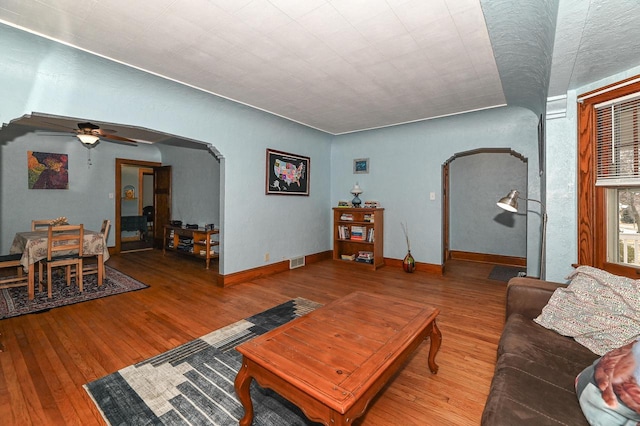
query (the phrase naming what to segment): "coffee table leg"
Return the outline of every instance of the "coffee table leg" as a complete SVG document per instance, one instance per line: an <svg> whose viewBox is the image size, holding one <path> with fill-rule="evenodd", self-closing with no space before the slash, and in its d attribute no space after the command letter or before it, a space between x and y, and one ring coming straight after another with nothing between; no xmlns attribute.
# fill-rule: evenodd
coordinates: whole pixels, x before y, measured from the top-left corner
<svg viewBox="0 0 640 426"><path fill-rule="evenodd" d="M242 366L236 377L234 384L237 396L245 411L245 415L239 422L239 426L250 426L252 423L254 413L250 393L250 386L252 378L249 374L248 367L243 357Z"/></svg>
<svg viewBox="0 0 640 426"><path fill-rule="evenodd" d="M437 326L435 319L432 323L432 327L430 335L430 347L428 360L428 364L430 369L433 374L437 373L439 368L435 361L435 358L439 350L441 344L442 336L440 331Z"/></svg>

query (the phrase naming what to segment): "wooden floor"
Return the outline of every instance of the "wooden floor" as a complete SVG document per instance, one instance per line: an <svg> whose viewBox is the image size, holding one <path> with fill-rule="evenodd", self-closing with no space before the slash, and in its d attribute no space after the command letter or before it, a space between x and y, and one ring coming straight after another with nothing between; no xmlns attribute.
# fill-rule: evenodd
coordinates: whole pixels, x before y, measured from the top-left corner
<svg viewBox="0 0 640 426"><path fill-rule="evenodd" d="M405 366L374 401L365 415L356 421L356 425L478 425L494 369L496 348L504 317L505 283L486 279L493 265L455 261L448 263L446 276L439 277L420 272L407 274L400 268L385 267L374 272L340 262L326 261L223 289L214 286L215 272L205 270L203 263L173 254L163 257L161 251L146 251L113 256L108 264L150 285L148 289L86 302L41 313L0 320L0 338L4 351L0 355L0 425L81 425L104 424L102 417L81 385L177 346L226 325L298 296L325 304L358 289L408 298L438 307L442 311L437 321L444 337L437 359L440 369L437 375L430 374L427 364L429 341L423 343Z"/></svg>

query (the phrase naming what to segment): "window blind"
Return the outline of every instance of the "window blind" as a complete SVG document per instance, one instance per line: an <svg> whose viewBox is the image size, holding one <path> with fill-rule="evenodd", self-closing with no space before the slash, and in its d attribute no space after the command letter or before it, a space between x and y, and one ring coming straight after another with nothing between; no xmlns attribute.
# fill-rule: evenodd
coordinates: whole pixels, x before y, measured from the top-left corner
<svg viewBox="0 0 640 426"><path fill-rule="evenodd" d="M633 186L640 185L640 92L603 103L594 106L596 117L596 139L597 161L596 168L597 172L596 185L601 186Z"/></svg>

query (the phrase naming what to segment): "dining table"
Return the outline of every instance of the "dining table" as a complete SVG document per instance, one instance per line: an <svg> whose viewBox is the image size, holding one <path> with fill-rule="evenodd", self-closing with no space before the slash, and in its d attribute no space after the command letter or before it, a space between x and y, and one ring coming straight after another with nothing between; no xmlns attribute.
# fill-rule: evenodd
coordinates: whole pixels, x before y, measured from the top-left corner
<svg viewBox="0 0 640 426"><path fill-rule="evenodd" d="M41 260L47 258L48 244L48 230L33 231L17 232L14 238L10 251L11 254L23 253L20 262L23 267L28 270L28 294L29 300L33 300L35 296L35 264ZM101 232L84 229L83 246L83 256L97 256L98 270L103 270L104 262L109 259L108 247ZM98 274L99 278L98 285L102 285L102 274Z"/></svg>

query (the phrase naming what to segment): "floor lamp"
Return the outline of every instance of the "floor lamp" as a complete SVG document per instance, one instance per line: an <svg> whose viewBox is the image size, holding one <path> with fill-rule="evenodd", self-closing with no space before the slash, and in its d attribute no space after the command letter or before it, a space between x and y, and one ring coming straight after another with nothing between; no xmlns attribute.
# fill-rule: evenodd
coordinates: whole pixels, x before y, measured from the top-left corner
<svg viewBox="0 0 640 426"><path fill-rule="evenodd" d="M546 237L547 215L545 206L540 200L519 197L519 192L516 190L511 190L508 195L500 199L497 203L498 206L507 211L516 213L518 209L517 199L528 201L531 201L540 204L542 212L542 231L541 242L540 257L539 278L544 280L546 275L545 261L546 251Z"/></svg>

